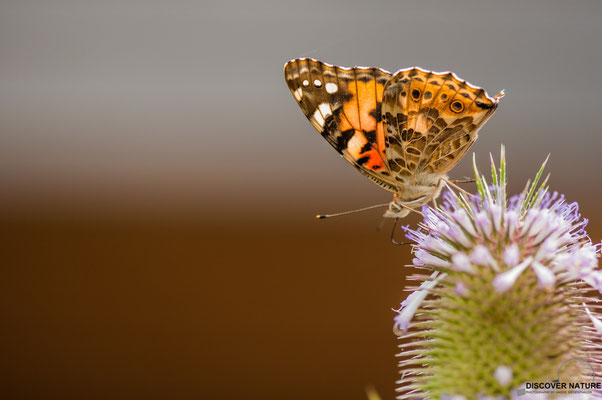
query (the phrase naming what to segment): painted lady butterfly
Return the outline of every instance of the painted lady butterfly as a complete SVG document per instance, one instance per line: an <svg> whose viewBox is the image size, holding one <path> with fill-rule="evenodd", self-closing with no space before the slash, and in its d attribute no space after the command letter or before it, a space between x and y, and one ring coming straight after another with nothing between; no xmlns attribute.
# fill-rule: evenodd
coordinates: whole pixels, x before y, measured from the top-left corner
<svg viewBox="0 0 602 400"><path fill-rule="evenodd" d="M402 70L392 74L382 69L361 67L347 68L330 65L313 59L299 58L288 62L284 68L285 78L291 92L309 121L340 154L363 174L380 186L395 194L384 216L394 218L404 217L412 210L420 207L438 196L447 178L446 173L457 164L477 138L478 129L494 114L503 92L492 98L481 88L473 86L450 72L436 73L416 67Z"/></svg>

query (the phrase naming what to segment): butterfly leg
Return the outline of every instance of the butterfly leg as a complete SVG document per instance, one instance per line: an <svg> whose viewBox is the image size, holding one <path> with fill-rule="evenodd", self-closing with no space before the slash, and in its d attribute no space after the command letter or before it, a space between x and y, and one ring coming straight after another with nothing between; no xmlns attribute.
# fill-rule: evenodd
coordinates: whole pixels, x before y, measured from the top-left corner
<svg viewBox="0 0 602 400"><path fill-rule="evenodd" d="M469 196L474 196L474 195L461 188L451 181L448 180L444 178L441 178L442 181L447 184Z"/></svg>
<svg viewBox="0 0 602 400"><path fill-rule="evenodd" d="M418 214L422 217L424 217L424 214L421 212L400 202L396 202L395 205L399 206L406 209L411 212L417 213Z"/></svg>
<svg viewBox="0 0 602 400"><path fill-rule="evenodd" d="M464 180L453 180L449 182L456 184L472 183L476 183L477 182L473 179L466 179Z"/></svg>
<svg viewBox="0 0 602 400"><path fill-rule="evenodd" d="M395 219L391 233L390 238L391 242L395 245L409 245L413 243L411 242L397 242L394 237L395 235L395 230L397 226L399 218L395 218Z"/></svg>

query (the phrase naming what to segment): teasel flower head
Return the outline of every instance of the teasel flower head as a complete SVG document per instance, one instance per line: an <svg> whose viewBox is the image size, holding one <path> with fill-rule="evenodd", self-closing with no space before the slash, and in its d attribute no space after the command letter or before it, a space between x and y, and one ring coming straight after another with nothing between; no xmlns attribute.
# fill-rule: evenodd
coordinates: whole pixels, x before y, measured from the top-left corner
<svg viewBox="0 0 602 400"><path fill-rule="evenodd" d="M400 354L401 379L397 382L399 399L482 399L515 398L525 392L526 383L554 381L589 382L592 378L591 366L595 373L602 371L601 323L597 297L602 290L602 270L598 269L599 245L593 244L585 231L587 220L580 216L577 203L568 203L562 195L548 191L547 178L540 184L547 158L532 183L528 183L523 192L508 198L506 192L506 162L502 146L499 169L491 159L491 184L477 169L473 159L477 195L449 188L439 206L423 206L424 218L417 229L405 228L407 237L414 242L412 267L419 271L408 278L417 283L396 313L394 329L401 339ZM573 359L586 361L565 363Z"/></svg>

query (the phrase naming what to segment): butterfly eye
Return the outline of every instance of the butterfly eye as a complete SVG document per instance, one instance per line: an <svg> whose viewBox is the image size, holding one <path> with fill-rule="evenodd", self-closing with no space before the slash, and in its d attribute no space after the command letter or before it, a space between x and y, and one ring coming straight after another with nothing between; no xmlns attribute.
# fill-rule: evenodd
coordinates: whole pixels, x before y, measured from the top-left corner
<svg viewBox="0 0 602 400"><path fill-rule="evenodd" d="M411 93L412 98L416 101L418 101L420 98L421 94L420 90L416 89L413 89Z"/></svg>
<svg viewBox="0 0 602 400"><path fill-rule="evenodd" d="M463 103L461 101L455 100L457 101L452 102L450 106L451 110L457 113L463 111L464 107Z"/></svg>

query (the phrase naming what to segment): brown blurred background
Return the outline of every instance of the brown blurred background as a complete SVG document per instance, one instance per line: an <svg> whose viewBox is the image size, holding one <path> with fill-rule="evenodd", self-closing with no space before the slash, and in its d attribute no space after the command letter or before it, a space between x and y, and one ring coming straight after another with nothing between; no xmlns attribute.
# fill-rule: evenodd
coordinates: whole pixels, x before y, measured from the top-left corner
<svg viewBox="0 0 602 400"><path fill-rule="evenodd" d="M227 2L209 1L58 1L4 1L0 3L0 211L2 252L0 354L0 397L4 399L199 399L365 399L364 387L372 383L386 400L393 398L396 342L392 329L393 308L404 298L404 264L409 261L409 247L393 247L388 240L389 225L377 233L381 210L318 222L312 218L318 212L333 212L386 202L390 197L341 160L304 118L283 81L282 68L286 60L305 55L341 65L376 65L392 71L415 65L435 70L451 70L493 95L503 88L507 93L496 115L486 124L475 147L481 167L487 168L487 152L498 153L501 142L507 146L512 191L517 192L550 152L551 187L580 202L583 214L591 219L590 234L596 242L602 237L601 184L602 4L598 1L380 1ZM470 156L452 172L456 178L470 175Z"/></svg>

